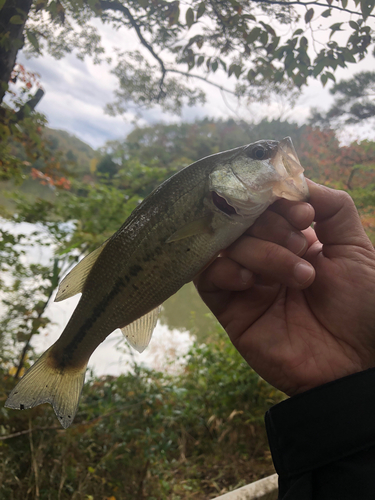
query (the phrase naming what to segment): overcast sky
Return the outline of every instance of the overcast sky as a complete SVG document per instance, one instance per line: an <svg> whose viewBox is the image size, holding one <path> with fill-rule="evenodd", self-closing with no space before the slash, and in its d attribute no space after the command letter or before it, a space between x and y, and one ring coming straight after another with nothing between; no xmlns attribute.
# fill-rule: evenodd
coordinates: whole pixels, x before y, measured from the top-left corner
<svg viewBox="0 0 375 500"><path fill-rule="evenodd" d="M105 105L113 100L113 92L117 84L117 78L110 73L111 66L106 63L94 65L89 57L82 61L71 54L58 61L47 55L42 57L27 59L22 52L17 60L29 70L39 73L41 83L46 93L37 109L47 116L50 127L65 130L75 135L95 148L102 146L106 140L125 137L134 127L133 116L131 112L124 116L110 116L104 113ZM310 107L315 106L327 109L332 101L332 96L316 79L311 81L293 110L289 109L281 102L275 102L268 106L256 104L238 107L234 99L228 98L229 108L225 103L219 90L203 83L203 87L207 92L207 103L203 106L183 109L182 118L163 113L157 107L143 112L140 124L152 124L162 121L167 122L183 120L191 121L203 117L244 119L250 121L266 117L270 118L281 117L303 123L309 115ZM131 31L123 29L115 31L98 23L103 44L108 55L113 55L112 46L126 46L128 50L139 46L136 37ZM347 69L339 69L336 74L337 78L349 78L354 72L366 69L375 69L375 59L369 55L366 60L356 65L352 65ZM234 76L229 80L223 80L222 84L228 86L235 83ZM214 76L217 83L220 76L218 71ZM351 131L356 136L358 128ZM366 135L373 133L368 131Z"/></svg>

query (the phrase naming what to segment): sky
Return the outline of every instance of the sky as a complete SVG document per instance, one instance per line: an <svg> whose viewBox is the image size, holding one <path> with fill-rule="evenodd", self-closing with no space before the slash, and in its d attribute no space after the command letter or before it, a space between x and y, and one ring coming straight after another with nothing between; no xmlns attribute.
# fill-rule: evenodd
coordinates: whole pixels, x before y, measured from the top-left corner
<svg viewBox="0 0 375 500"><path fill-rule="evenodd" d="M105 62L96 66L89 57L82 61L72 53L57 61L49 55L28 59L22 52L17 60L29 70L38 73L43 87L46 93L36 109L47 116L50 127L65 130L75 135L96 149L104 144L107 140L123 138L134 128L134 113L129 112L124 116L109 116L104 109L106 104L114 100L114 91L118 80L111 72L111 65ZM264 117L273 118L280 117L303 123L308 118L311 106L328 109L333 100L327 88L323 88L319 80L311 80L293 110L285 102L275 101L269 105L254 103L250 105L239 104L232 98L228 97L225 102L219 90L203 83L202 87L207 93L207 103L198 107L184 108L181 117L165 114L157 107L142 112L142 119L138 122L141 126L160 122L193 121L202 117L243 119L249 121L258 121ZM126 46L127 50L139 48L135 33L124 28L114 31L107 25L97 23L107 55L113 56L113 46ZM365 60L346 69L339 69L336 74L338 79L350 77L354 71L375 69L375 58L369 55ZM235 84L234 76L229 81L218 71L214 78L216 82L228 86ZM350 137L363 134L357 127L350 131Z"/></svg>

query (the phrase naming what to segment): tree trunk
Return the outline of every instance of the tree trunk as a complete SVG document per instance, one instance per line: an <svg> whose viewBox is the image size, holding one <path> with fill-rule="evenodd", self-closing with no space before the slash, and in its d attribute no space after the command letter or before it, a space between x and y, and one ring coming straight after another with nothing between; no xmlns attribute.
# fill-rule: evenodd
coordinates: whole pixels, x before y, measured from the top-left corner
<svg viewBox="0 0 375 500"><path fill-rule="evenodd" d="M15 64L18 51L23 47L24 41L23 31L33 0L6 0L0 11L0 100L0 105L3 100L5 93L7 90L12 70Z"/></svg>

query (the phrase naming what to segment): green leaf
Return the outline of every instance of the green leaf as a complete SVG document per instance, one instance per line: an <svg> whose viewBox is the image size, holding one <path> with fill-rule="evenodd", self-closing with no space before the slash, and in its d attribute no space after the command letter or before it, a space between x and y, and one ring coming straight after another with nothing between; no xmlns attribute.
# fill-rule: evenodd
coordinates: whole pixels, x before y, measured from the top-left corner
<svg viewBox="0 0 375 500"><path fill-rule="evenodd" d="M322 60L321 61L317 63L313 69L313 76L316 78L321 72L325 67L325 62L326 61Z"/></svg>
<svg viewBox="0 0 375 500"><path fill-rule="evenodd" d="M297 73L293 78L294 84L299 88L304 84L306 80L305 80L304 76L300 73Z"/></svg>
<svg viewBox="0 0 375 500"><path fill-rule="evenodd" d="M48 0L37 0L34 6L36 12L41 11L39 10L45 9L48 3Z"/></svg>
<svg viewBox="0 0 375 500"><path fill-rule="evenodd" d="M201 2L198 7L197 14L196 19L197 17L197 21L200 17L202 17L205 12L205 2Z"/></svg>
<svg viewBox="0 0 375 500"><path fill-rule="evenodd" d="M235 65L234 69L234 73L237 79L239 79L239 78L241 74L241 69L242 69L240 65Z"/></svg>
<svg viewBox="0 0 375 500"><path fill-rule="evenodd" d="M216 61L214 61L211 66L212 71L215 72L216 72L216 71L218 68L218 62Z"/></svg>
<svg viewBox="0 0 375 500"><path fill-rule="evenodd" d="M340 22L338 23L334 23L334 24L330 26L331 31L337 31L341 30L341 25L344 23Z"/></svg>
<svg viewBox="0 0 375 500"><path fill-rule="evenodd" d="M359 26L356 22L351 20L350 22L349 20L349 24L351 28L355 30L359 30Z"/></svg>
<svg viewBox="0 0 375 500"><path fill-rule="evenodd" d="M371 13L374 7L374 1L372 0L361 0L361 9L363 16L364 20L366 20Z"/></svg>
<svg viewBox="0 0 375 500"><path fill-rule="evenodd" d="M330 16L331 16L331 9L329 9L325 10L322 14L321 13L322 17L326 18Z"/></svg>
<svg viewBox="0 0 375 500"><path fill-rule="evenodd" d="M197 67L201 66L203 64L204 60L204 56L203 55L199 56L199 57L197 61Z"/></svg>
<svg viewBox="0 0 375 500"><path fill-rule="evenodd" d="M305 23L309 23L313 17L314 13L314 9L312 8L311 8L306 12L305 17Z"/></svg>
<svg viewBox="0 0 375 500"><path fill-rule="evenodd" d="M301 29L297 29L293 34L292 36L294 37L299 35L303 34L304 31Z"/></svg>
<svg viewBox="0 0 375 500"><path fill-rule="evenodd" d="M243 17L242 18L254 21L256 21L255 15L254 17L252 14L245 14L241 16Z"/></svg>
<svg viewBox="0 0 375 500"><path fill-rule="evenodd" d="M26 30L27 39L37 52L40 53L40 48L38 40L33 32L29 30Z"/></svg>
<svg viewBox="0 0 375 500"><path fill-rule="evenodd" d="M295 60L293 52L288 52L285 58L285 60L284 65L286 70L290 68L293 69L296 67L296 60Z"/></svg>
<svg viewBox="0 0 375 500"><path fill-rule="evenodd" d="M4 5L6 1L7 0L0 0L0 11Z"/></svg>
<svg viewBox="0 0 375 500"><path fill-rule="evenodd" d="M192 8L189 8L186 13L186 23L189 29L194 23L194 10L193 12Z"/></svg>
<svg viewBox="0 0 375 500"><path fill-rule="evenodd" d="M251 43L255 41L259 36L261 33L261 29L258 27L254 27L246 36L246 41L247 43Z"/></svg>
<svg viewBox="0 0 375 500"><path fill-rule="evenodd" d="M180 2L176 1L172 3L169 10L169 26L173 26L173 25L178 23L179 19L180 12L179 3Z"/></svg>
<svg viewBox="0 0 375 500"><path fill-rule="evenodd" d="M225 72L226 70L227 72L227 66L224 60L220 59L219 60L219 61L222 66Z"/></svg>
<svg viewBox="0 0 375 500"><path fill-rule="evenodd" d="M326 74L325 72L326 76L334 82L336 82L336 80L334 76L331 72L326 72Z"/></svg>
<svg viewBox="0 0 375 500"><path fill-rule="evenodd" d="M204 41L203 37L199 36L197 40L196 39L196 44L199 49L201 49L201 48L203 45L203 41Z"/></svg>
<svg viewBox="0 0 375 500"><path fill-rule="evenodd" d="M334 33L338 31L342 31L341 28L342 22L338 23L336 23L330 26L331 31L330 35L330 39L332 37Z"/></svg>
<svg viewBox="0 0 375 500"><path fill-rule="evenodd" d="M138 0L138 4L143 8L146 8L148 6L149 2L149 0Z"/></svg>
<svg viewBox="0 0 375 500"><path fill-rule="evenodd" d="M276 34L274 30L271 26L267 24L262 21L260 21L260 24L265 28L267 32L273 36L276 36Z"/></svg>
<svg viewBox="0 0 375 500"><path fill-rule="evenodd" d="M9 22L12 24L20 25L24 23L24 18L19 15L15 15L11 17Z"/></svg>
<svg viewBox="0 0 375 500"><path fill-rule="evenodd" d="M352 63L356 63L356 60L351 52L347 49L343 51L343 54L345 61Z"/></svg>
<svg viewBox="0 0 375 500"><path fill-rule="evenodd" d="M326 74L322 74L320 78L324 88L325 84L326 85L328 78Z"/></svg>
<svg viewBox="0 0 375 500"><path fill-rule="evenodd" d="M346 9L348 1L349 0L341 0L342 6L345 10Z"/></svg>

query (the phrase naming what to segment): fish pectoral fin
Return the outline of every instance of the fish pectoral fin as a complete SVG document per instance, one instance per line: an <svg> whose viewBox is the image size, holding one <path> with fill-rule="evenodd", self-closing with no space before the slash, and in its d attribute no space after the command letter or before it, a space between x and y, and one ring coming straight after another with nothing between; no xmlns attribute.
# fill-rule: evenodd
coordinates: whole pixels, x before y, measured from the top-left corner
<svg viewBox="0 0 375 500"><path fill-rule="evenodd" d="M144 351L149 344L152 334L157 322L158 316L162 307L160 306L157 307L145 315L121 329L123 334L131 346L136 349L140 353Z"/></svg>
<svg viewBox="0 0 375 500"><path fill-rule="evenodd" d="M50 360L50 352L53 346L48 349L26 373L11 392L4 407L21 410L31 408L44 403L50 403L52 406L62 426L66 428L70 426L76 414L85 377L86 363L79 369L68 368L64 369L54 368Z"/></svg>
<svg viewBox="0 0 375 500"><path fill-rule="evenodd" d="M212 214L204 217L197 219L187 224L179 229L168 238L165 242L169 243L200 234L206 234L212 232L212 228L211 224L212 220Z"/></svg>
<svg viewBox="0 0 375 500"><path fill-rule="evenodd" d="M93 266L106 245L107 241L98 248L82 259L65 277L60 283L56 297L55 302L61 301L73 296L81 292L88 276Z"/></svg>

